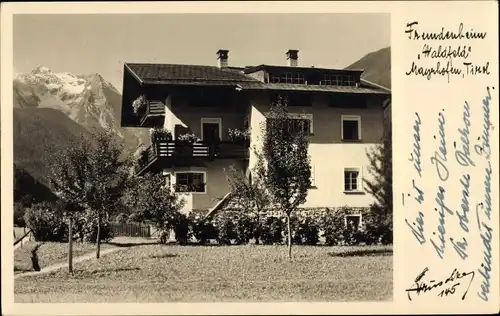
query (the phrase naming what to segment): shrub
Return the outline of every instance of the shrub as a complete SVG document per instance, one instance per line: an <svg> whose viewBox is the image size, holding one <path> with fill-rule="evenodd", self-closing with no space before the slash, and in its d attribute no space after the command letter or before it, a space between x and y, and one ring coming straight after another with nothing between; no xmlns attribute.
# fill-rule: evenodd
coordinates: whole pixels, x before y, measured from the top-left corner
<svg viewBox="0 0 500 316"><path fill-rule="evenodd" d="M131 213L129 216L128 214L127 223L140 223L142 220L140 214L136 213Z"/></svg>
<svg viewBox="0 0 500 316"><path fill-rule="evenodd" d="M217 243L224 245L230 245L232 240L237 238L236 227L234 219L232 212L228 211L222 211L217 214L214 219L214 226L217 231Z"/></svg>
<svg viewBox="0 0 500 316"><path fill-rule="evenodd" d="M234 216L236 243L239 244L249 244L250 239L254 237L254 233L255 227L254 220L249 215L245 214L238 214Z"/></svg>
<svg viewBox="0 0 500 316"><path fill-rule="evenodd" d="M262 224L261 226L260 239L264 245L269 245L281 243L283 242L283 238L284 224L281 218L270 216L269 217L265 217L261 219Z"/></svg>
<svg viewBox="0 0 500 316"><path fill-rule="evenodd" d="M345 225L344 220L345 212L336 212L328 208L325 213L321 215L319 219L319 223L320 227L323 232L323 236L325 239L325 244L329 246L340 245L344 239L344 235Z"/></svg>
<svg viewBox="0 0 500 316"><path fill-rule="evenodd" d="M19 227L25 227L26 225L24 218L25 211L26 207L20 203L18 202L16 202L14 206L14 214L13 212L14 220L14 226Z"/></svg>
<svg viewBox="0 0 500 316"><path fill-rule="evenodd" d="M30 208L27 209L24 215L24 220L27 227L31 230L36 241L47 241L62 242L67 239L67 227L62 214L56 209L54 205L46 202L35 204Z"/></svg>
<svg viewBox="0 0 500 316"><path fill-rule="evenodd" d="M115 220L117 223L121 223L122 224L127 223L127 222L129 218L129 216L128 215L124 213L121 213L116 216Z"/></svg>
<svg viewBox="0 0 500 316"><path fill-rule="evenodd" d="M187 216L179 213L180 214L176 214L176 217L174 221L174 229L176 241L180 244L185 244L188 242L189 238L189 224L190 222Z"/></svg>
<svg viewBox="0 0 500 316"><path fill-rule="evenodd" d="M75 215L74 228L74 236L76 240L84 242L96 243L97 237L97 218L94 212L87 210L82 212ZM104 218L101 221L100 238L101 242L107 242L113 238L113 231L109 221Z"/></svg>
<svg viewBox="0 0 500 316"><path fill-rule="evenodd" d="M319 241L319 230L318 219L310 215L305 215L299 214L292 223L294 235L293 236L293 243L301 245L316 245Z"/></svg>
<svg viewBox="0 0 500 316"><path fill-rule="evenodd" d="M350 246L359 245L359 243L363 241L364 237L364 232L356 227L352 221L348 221L343 232L343 244L346 245Z"/></svg>
<svg viewBox="0 0 500 316"><path fill-rule="evenodd" d="M214 227L217 234L217 239L220 244L229 245L233 239L236 244L249 244L250 239L254 238L255 228L255 221L252 215L243 212L228 210L224 210L216 215L214 219Z"/></svg>
<svg viewBox="0 0 500 316"><path fill-rule="evenodd" d="M196 239L200 244L205 244L211 239L217 239L217 232L213 224L202 216L193 213L189 215L190 229L190 235Z"/></svg>
<svg viewBox="0 0 500 316"><path fill-rule="evenodd" d="M390 213L386 213L382 207L376 205L372 205L368 213L364 215L365 231L366 229L365 238L365 242L368 244L372 244L381 243L385 245L393 242L392 218Z"/></svg>

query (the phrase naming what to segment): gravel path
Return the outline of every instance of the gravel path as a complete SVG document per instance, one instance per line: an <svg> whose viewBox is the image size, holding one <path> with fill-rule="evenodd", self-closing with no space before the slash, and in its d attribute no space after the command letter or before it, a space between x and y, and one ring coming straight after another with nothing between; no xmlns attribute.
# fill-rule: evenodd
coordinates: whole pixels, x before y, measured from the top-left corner
<svg viewBox="0 0 500 316"><path fill-rule="evenodd" d="M131 237L115 237L110 243L115 245L111 248L105 249L101 251L101 256L124 249L131 246L137 245L150 244L155 244L159 241L150 239ZM68 262L56 264L43 268L39 271L34 271L23 273L16 274L14 278L18 278L26 276L36 275L49 273L60 269L68 267ZM73 259L73 263L77 263L95 258L95 252L91 252ZM125 244L127 247L124 247Z"/></svg>

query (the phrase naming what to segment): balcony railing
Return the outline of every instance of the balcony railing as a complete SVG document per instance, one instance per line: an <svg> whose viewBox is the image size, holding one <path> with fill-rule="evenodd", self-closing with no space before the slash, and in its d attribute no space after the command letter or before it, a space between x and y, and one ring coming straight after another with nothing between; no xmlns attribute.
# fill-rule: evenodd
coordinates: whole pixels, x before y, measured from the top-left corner
<svg viewBox="0 0 500 316"><path fill-rule="evenodd" d="M138 175L145 171L159 159L170 159L171 162L177 162L188 163L190 158L199 159L206 159L208 160L226 158L227 159L247 159L249 156L249 148L248 144L231 142L220 142L216 144L208 144L200 143L188 144L172 141L158 141L143 151L137 162L137 166L136 171Z"/></svg>
<svg viewBox="0 0 500 316"><path fill-rule="evenodd" d="M144 124L150 121L154 121L150 119L152 118L156 118L155 119L161 118L162 120L165 115L165 106L161 101L147 100L146 105L143 111L140 121L141 126L147 126Z"/></svg>

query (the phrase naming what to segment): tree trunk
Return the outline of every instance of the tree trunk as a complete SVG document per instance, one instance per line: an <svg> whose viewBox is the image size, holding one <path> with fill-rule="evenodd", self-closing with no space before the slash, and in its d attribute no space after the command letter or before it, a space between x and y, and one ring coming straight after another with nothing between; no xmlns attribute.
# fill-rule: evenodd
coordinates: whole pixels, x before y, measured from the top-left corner
<svg viewBox="0 0 500 316"><path fill-rule="evenodd" d="M290 215L287 215L287 222L288 240L288 254L289 260L292 260L292 239L291 226L291 222Z"/></svg>
<svg viewBox="0 0 500 316"><path fill-rule="evenodd" d="M261 227L259 212L256 217L256 227L254 235L255 240L255 244L258 245L260 244L260 240L261 230L262 232Z"/></svg>
<svg viewBox="0 0 500 316"><path fill-rule="evenodd" d="M73 231L72 225L73 227L73 220L70 216L69 220L68 235L68 267L69 273L73 273L73 238L72 236L73 234L72 229Z"/></svg>
<svg viewBox="0 0 500 316"><path fill-rule="evenodd" d="M99 213L97 217L98 221L97 222L97 231L96 242L97 246L96 253L96 258L99 259L100 257L100 244L101 226L101 214Z"/></svg>

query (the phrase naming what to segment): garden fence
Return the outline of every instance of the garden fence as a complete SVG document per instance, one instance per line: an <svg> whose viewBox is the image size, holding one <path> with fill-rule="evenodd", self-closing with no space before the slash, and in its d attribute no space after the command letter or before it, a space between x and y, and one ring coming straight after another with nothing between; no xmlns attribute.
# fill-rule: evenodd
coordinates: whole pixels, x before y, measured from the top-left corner
<svg viewBox="0 0 500 316"><path fill-rule="evenodd" d="M132 223L112 223L111 226L114 236L138 237L148 238L151 237L151 229L149 225L136 224Z"/></svg>

